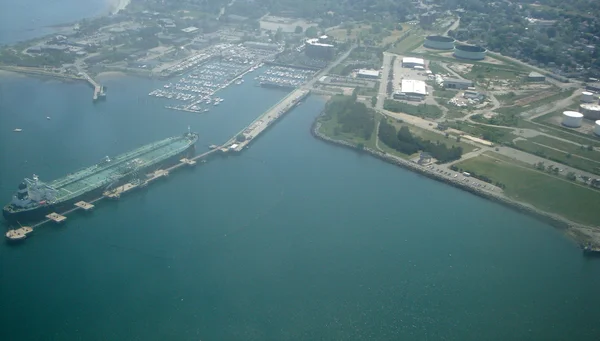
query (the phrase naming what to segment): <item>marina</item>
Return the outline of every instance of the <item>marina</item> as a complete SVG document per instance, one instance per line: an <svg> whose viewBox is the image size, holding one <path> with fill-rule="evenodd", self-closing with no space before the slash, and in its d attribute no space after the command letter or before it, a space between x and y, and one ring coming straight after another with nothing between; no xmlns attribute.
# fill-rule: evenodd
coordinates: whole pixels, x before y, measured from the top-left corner
<svg viewBox="0 0 600 341"><path fill-rule="evenodd" d="M294 68L281 66L271 66L262 74L256 77L257 86L288 89L293 89L299 87L313 77L314 77L315 71L311 70Z"/></svg>
<svg viewBox="0 0 600 341"><path fill-rule="evenodd" d="M152 91L147 95L167 100L169 103L164 108L195 113L204 113L209 112L211 107L218 106L225 99L215 96L218 91L225 88L234 83L238 85L245 83L244 76L257 70L264 65L263 61L274 56L277 51L252 48L240 44L236 45L230 44L219 44L183 62L171 67L163 72L173 75L184 75L177 80L166 84L161 88Z"/></svg>

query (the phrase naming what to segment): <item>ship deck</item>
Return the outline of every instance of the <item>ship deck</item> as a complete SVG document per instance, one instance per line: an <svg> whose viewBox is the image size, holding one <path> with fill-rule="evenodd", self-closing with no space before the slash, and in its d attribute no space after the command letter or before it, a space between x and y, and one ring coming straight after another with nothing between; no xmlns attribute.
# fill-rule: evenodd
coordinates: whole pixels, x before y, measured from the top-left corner
<svg viewBox="0 0 600 341"><path fill-rule="evenodd" d="M183 151L191 145L189 138L180 137L182 138L171 138L155 144L145 146L130 153L124 154L104 165L99 166L95 169L91 168L83 171L49 183L49 185L58 191L57 200L61 201L68 200L100 187L109 185L113 182L119 180L123 176L137 169L143 169L154 164L162 161ZM127 162L138 159L137 167L133 168L127 169Z"/></svg>

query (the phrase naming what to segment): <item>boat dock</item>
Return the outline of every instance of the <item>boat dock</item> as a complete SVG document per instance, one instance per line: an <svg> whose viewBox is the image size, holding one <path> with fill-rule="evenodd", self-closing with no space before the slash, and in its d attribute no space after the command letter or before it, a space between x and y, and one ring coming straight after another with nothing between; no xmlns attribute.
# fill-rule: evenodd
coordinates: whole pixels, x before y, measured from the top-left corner
<svg viewBox="0 0 600 341"><path fill-rule="evenodd" d="M84 201L80 201L74 204L74 205L85 211L88 211L94 208L94 205L86 202Z"/></svg>
<svg viewBox="0 0 600 341"><path fill-rule="evenodd" d="M47 215L46 216L50 221L54 221L56 223L60 223L66 220L68 218L65 216L54 212Z"/></svg>

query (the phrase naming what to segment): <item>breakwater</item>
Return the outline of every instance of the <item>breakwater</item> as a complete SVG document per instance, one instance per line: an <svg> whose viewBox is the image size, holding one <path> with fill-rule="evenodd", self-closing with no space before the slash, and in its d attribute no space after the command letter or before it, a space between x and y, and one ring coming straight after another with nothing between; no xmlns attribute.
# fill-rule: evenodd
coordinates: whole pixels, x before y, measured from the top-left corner
<svg viewBox="0 0 600 341"><path fill-rule="evenodd" d="M334 145L346 147L361 153L367 153L381 160L410 170L432 179L443 182L471 193L483 198L499 203L510 208L529 215L535 218L563 231L581 246L586 245L590 245L595 248L600 248L600 233L597 227L589 226L573 222L561 216L540 210L530 205L509 198L504 195L479 189L465 184L459 181L444 177L416 163L399 158L389 154L366 147L360 148L354 144L347 141L333 139L319 132L320 126L318 119L322 114L313 122L311 129L311 134L315 137L323 141Z"/></svg>

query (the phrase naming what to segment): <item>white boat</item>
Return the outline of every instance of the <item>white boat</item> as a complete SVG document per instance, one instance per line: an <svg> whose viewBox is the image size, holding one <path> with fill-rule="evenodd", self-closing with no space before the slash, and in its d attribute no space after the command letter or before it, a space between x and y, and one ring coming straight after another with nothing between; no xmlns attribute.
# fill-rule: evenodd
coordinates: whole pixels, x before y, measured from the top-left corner
<svg viewBox="0 0 600 341"><path fill-rule="evenodd" d="M17 132L22 132L23 130L24 129L17 128L12 131Z"/></svg>

